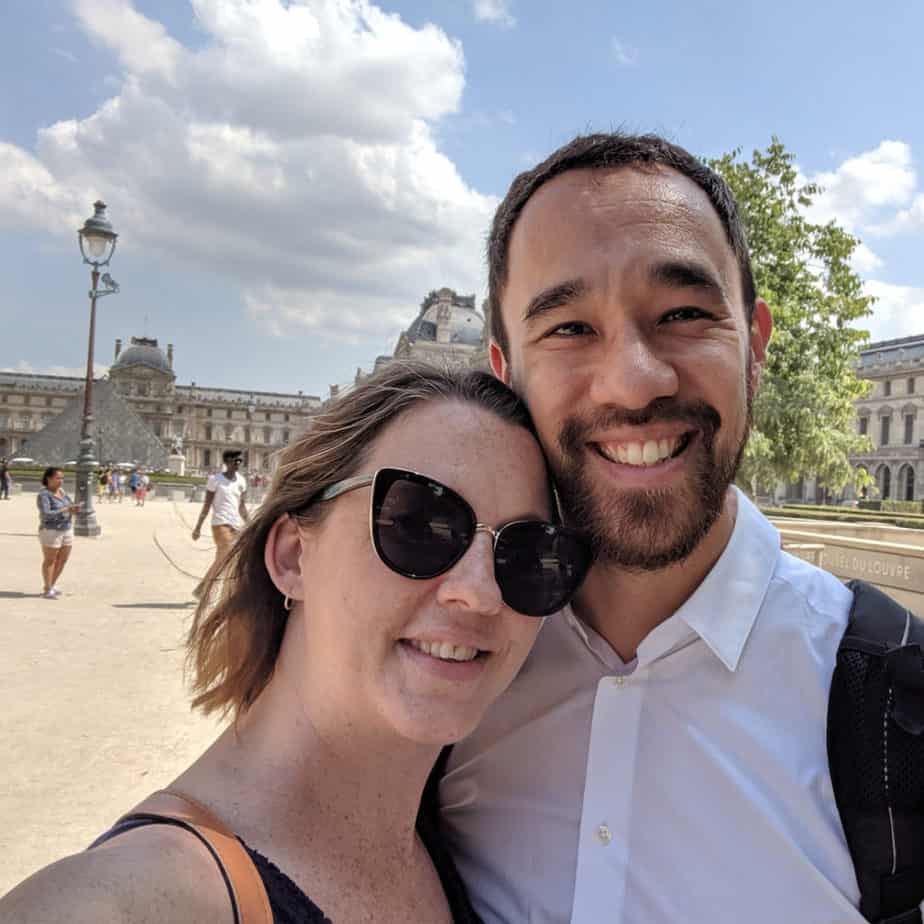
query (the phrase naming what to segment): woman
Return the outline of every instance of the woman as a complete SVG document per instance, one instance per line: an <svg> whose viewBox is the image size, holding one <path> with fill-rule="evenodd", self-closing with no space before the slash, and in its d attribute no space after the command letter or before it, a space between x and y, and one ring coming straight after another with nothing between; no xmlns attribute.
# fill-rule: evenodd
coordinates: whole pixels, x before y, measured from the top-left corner
<svg viewBox="0 0 924 924"><path fill-rule="evenodd" d="M43 586L42 598L55 600L62 594L56 584L71 554L74 535L71 515L80 509L63 490L63 474L60 468L48 467L42 477L43 488L36 497L40 518L38 536L43 552L42 572Z"/></svg>
<svg viewBox="0 0 924 924"><path fill-rule="evenodd" d="M485 373L453 374L423 366L391 366L329 406L297 442L284 451L267 497L207 585L189 635L189 659L199 708L233 712L235 721L203 756L172 783L169 789L220 818L232 847L244 842L244 862L227 869L228 883L207 846L183 826L147 823L149 815L137 815L104 835L100 845L39 872L0 902L0 919L9 923L62 919L79 922L248 921L253 867L261 896L268 895L273 922L455 922L476 921L429 813L420 810L426 782L442 746L468 734L518 671L545 616L567 603L586 571L591 556L582 538L556 524L548 476L526 410L511 391Z"/></svg>

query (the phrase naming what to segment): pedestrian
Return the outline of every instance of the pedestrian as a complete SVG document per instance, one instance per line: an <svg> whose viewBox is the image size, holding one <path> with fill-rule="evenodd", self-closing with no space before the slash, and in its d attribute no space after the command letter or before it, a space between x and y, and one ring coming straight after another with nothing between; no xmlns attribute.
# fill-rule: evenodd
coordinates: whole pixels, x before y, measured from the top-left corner
<svg viewBox="0 0 924 924"><path fill-rule="evenodd" d="M109 486L109 499L110 503L116 500L121 504L122 498L122 478L121 474L117 468L113 468L110 475Z"/></svg>
<svg viewBox="0 0 924 924"><path fill-rule="evenodd" d="M98 474L97 483L97 499L100 504L104 496L108 497L108 487L111 476L111 472L109 467L103 467Z"/></svg>
<svg viewBox="0 0 924 924"><path fill-rule="evenodd" d="M10 491L12 482L12 478L6 458L0 459L0 499L10 500Z"/></svg>
<svg viewBox="0 0 924 924"><path fill-rule="evenodd" d="M141 480L139 471L137 467L136 467L131 470L128 482L130 492L134 501L136 492Z"/></svg>
<svg viewBox="0 0 924 924"><path fill-rule="evenodd" d="M230 550L238 534L249 518L245 500L247 482L240 470L244 459L241 450L229 449L222 452L223 471L210 476L207 482L205 498L196 524L192 532L193 541L198 541L203 523L211 510L211 526L215 547L215 556L212 570L217 569ZM193 591L193 596L199 599L208 581L211 570Z"/></svg>
<svg viewBox="0 0 924 924"><path fill-rule="evenodd" d="M42 598L55 599L62 595L56 584L71 554L74 536L72 517L80 508L63 490L63 474L61 469L53 466L46 469L42 478L43 487L37 495L37 506L39 513L39 524L38 537L44 555L41 568L43 585Z"/></svg>
<svg viewBox="0 0 924 924"><path fill-rule="evenodd" d="M143 507L145 503L150 483L150 478L142 469L138 469L135 491L135 496L136 506Z"/></svg>
<svg viewBox="0 0 924 924"><path fill-rule="evenodd" d="M741 216L726 182L686 151L658 137L610 133L576 138L515 180L496 211L488 243L491 368L526 400L557 482L566 520L593 535L597 562L565 618L549 621L523 671L472 736L454 748L441 787L444 825L476 908L488 924L527 920L552 924L716 922L861 922L857 879L834 797L826 749L826 716L832 673L854 596L836 577L782 551L778 531L733 483L746 442L772 327L769 306L757 295Z"/></svg>
<svg viewBox="0 0 924 924"><path fill-rule="evenodd" d="M484 372L456 373L394 364L324 409L301 438L284 450L269 494L209 583L223 582L220 596L207 587L194 616L187 650L197 706L208 712L231 712L235 720L194 764L85 849L38 872L0 901L0 921L180 922L380 922L384 924L475 924L477 920L441 838L428 779L443 745L467 734L519 669L543 622L569 599L589 564L590 546L557 522L547 471L524 406L508 389Z"/></svg>

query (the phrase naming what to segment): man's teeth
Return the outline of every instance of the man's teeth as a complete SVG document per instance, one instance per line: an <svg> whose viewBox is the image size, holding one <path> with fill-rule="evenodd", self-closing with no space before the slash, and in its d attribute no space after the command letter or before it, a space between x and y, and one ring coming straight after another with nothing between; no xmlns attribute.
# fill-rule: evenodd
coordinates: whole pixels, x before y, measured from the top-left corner
<svg viewBox="0 0 924 924"><path fill-rule="evenodd" d="M657 464L672 456L680 444L682 438L676 437L671 439L651 440L643 442L615 443L598 443L599 451L611 461L633 466L649 466Z"/></svg>
<svg viewBox="0 0 924 924"><path fill-rule="evenodd" d="M424 653L443 660L462 661L471 661L478 655L478 649L466 646L460 646L445 642L430 642L423 640L411 639L408 644Z"/></svg>

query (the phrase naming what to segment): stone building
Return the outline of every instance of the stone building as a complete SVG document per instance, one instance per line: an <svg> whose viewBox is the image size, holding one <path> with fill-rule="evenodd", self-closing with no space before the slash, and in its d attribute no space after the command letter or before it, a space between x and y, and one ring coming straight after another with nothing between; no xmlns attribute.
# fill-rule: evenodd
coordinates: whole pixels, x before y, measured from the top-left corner
<svg viewBox="0 0 924 924"><path fill-rule="evenodd" d="M185 458L188 472L207 472L220 468L222 450L231 447L243 449L246 467L254 473L271 469L271 455L306 427L311 416L322 406L319 398L301 393L281 393L196 385L178 385L173 369L174 349L170 343L164 353L156 339L135 336L123 351L121 340L116 340L114 360L107 377L113 388L141 418L168 452L178 449ZM30 456L29 442L83 390L83 378L0 372L0 457Z"/></svg>
<svg viewBox="0 0 924 924"><path fill-rule="evenodd" d="M870 437L874 447L871 452L852 458L854 464L865 468L875 479L879 497L885 499L924 500L924 334L870 344L861 353L857 374L873 383L869 395L857 402L857 431Z"/></svg>
<svg viewBox="0 0 924 924"><path fill-rule="evenodd" d="M395 361L416 360L453 367L488 367L487 349L490 337L489 321L485 302L480 312L475 306L476 298L475 294L464 296L459 295L453 290L445 287L430 292L421 303L417 315L407 329L400 334L392 355L380 355L375 359L374 372ZM358 368L351 385L357 384L370 374ZM344 386L331 385L330 398L336 397Z"/></svg>

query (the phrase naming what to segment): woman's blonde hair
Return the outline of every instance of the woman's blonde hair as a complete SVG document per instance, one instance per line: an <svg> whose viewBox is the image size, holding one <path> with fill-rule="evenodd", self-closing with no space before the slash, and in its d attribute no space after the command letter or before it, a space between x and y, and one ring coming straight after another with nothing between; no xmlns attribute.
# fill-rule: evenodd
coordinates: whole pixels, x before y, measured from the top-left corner
<svg viewBox="0 0 924 924"><path fill-rule="evenodd" d="M236 718L249 708L270 680L283 638L288 615L283 596L275 586L265 566L264 551L270 531L280 516L298 510L301 524L318 524L327 505L310 503L321 491L338 481L356 474L365 462L378 436L388 424L419 403L444 400L475 404L536 436L527 408L511 390L488 373L473 370L453 371L418 363L392 363L334 401L312 418L307 431L281 453L268 494L239 536L227 557L208 574L187 640L187 667L192 676L193 706L207 712L233 712Z"/></svg>

